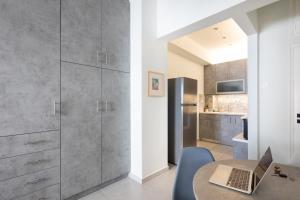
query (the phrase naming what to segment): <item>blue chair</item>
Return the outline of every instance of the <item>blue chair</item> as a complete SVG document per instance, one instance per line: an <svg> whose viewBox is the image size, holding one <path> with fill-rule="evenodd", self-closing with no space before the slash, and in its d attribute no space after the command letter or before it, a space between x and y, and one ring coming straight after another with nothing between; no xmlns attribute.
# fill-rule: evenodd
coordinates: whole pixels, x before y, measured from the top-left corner
<svg viewBox="0 0 300 200"><path fill-rule="evenodd" d="M193 190L193 178L197 170L204 165L215 161L215 160L213 156L210 151L204 148L196 147L188 147L183 149L179 163L177 167L177 171L173 191L173 200L195 200L195 198Z"/></svg>

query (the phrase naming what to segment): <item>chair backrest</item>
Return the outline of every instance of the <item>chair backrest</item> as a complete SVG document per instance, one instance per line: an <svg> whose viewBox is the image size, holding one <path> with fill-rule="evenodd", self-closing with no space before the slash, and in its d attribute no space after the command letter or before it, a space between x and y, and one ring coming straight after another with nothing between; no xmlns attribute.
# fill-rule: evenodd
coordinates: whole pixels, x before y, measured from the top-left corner
<svg viewBox="0 0 300 200"><path fill-rule="evenodd" d="M195 198L193 190L193 178L197 170L204 165L215 161L214 157L213 156L209 150L205 148L195 147L187 147L182 150L181 159L180 157L179 163L177 167L177 171L173 191L173 200L195 200Z"/></svg>

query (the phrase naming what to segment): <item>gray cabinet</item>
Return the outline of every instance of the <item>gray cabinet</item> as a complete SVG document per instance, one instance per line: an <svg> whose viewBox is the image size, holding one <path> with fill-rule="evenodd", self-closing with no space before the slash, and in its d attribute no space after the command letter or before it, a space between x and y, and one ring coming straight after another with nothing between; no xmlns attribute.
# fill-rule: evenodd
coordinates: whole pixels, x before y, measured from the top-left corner
<svg viewBox="0 0 300 200"><path fill-rule="evenodd" d="M218 81L222 81L231 79L229 77L228 69L230 68L230 66L229 68L230 64L226 62L227 63L223 63L217 64L215 65L216 71L216 76L215 80Z"/></svg>
<svg viewBox="0 0 300 200"><path fill-rule="evenodd" d="M232 146L233 144L232 138L243 131L243 123L241 119L240 120L241 115L231 115L209 114L200 114L199 121L199 133L200 139L209 140L223 144Z"/></svg>
<svg viewBox="0 0 300 200"><path fill-rule="evenodd" d="M216 94L216 82L220 81L233 80L243 79L245 80L246 92L247 90L247 60L243 59L244 60L239 60L223 63L221 63L213 65L209 65L205 66L204 71L204 93L207 95L211 95Z"/></svg>
<svg viewBox="0 0 300 200"><path fill-rule="evenodd" d="M101 93L101 70L97 68L62 62L61 105L61 155L62 199L69 197L101 184L101 113L100 109Z"/></svg>
<svg viewBox="0 0 300 200"><path fill-rule="evenodd" d="M209 65L204 67L204 93L207 94L215 94L216 92L216 70L215 65Z"/></svg>
<svg viewBox="0 0 300 200"><path fill-rule="evenodd" d="M54 115L53 111L54 101L59 101L59 78L60 66L59 62L60 54L60 0L28 0L24 1L18 0L0 1L1 12L0 13L0 44L0 109L0 136L12 135L59 129L59 115Z"/></svg>
<svg viewBox="0 0 300 200"><path fill-rule="evenodd" d="M102 69L102 94L104 106L103 110L102 119L102 183L106 182L118 177L125 175L129 172L130 168L130 98L130 84L129 73L126 73Z"/></svg>
<svg viewBox="0 0 300 200"><path fill-rule="evenodd" d="M102 66L106 68L120 70L120 71L129 72L130 68L130 13L130 5L128 0L103 0L102 5L102 25L101 29L102 37L102 55L104 55L104 59L102 56Z"/></svg>
<svg viewBox="0 0 300 200"><path fill-rule="evenodd" d="M94 66L97 66L98 61L97 58L97 53L101 46L100 45L101 6L101 0L61 0L61 8L62 12L61 19L61 48L62 60L77 63Z"/></svg>

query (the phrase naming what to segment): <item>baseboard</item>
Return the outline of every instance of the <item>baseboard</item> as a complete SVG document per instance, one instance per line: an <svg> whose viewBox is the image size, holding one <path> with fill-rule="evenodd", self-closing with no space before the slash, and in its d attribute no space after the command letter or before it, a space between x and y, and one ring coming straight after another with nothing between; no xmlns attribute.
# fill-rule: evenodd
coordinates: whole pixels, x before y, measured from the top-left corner
<svg viewBox="0 0 300 200"><path fill-rule="evenodd" d="M142 183L144 183L160 175L169 170L169 166L167 166L149 175L142 179Z"/></svg>
<svg viewBox="0 0 300 200"><path fill-rule="evenodd" d="M167 166L149 175L144 178L137 177L137 176L131 173L129 173L128 177L141 184L143 184L148 181L160 175L169 170L169 166Z"/></svg>
<svg viewBox="0 0 300 200"><path fill-rule="evenodd" d="M142 178L141 178L130 172L128 176L130 178L140 184L142 184L143 183Z"/></svg>

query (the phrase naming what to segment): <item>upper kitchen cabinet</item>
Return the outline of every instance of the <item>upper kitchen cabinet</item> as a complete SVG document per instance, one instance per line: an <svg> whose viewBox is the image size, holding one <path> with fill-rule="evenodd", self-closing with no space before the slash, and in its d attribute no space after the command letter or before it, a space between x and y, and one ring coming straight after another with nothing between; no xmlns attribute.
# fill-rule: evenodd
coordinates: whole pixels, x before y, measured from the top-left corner
<svg viewBox="0 0 300 200"><path fill-rule="evenodd" d="M228 74L229 80L233 80L242 79L246 80L247 78L247 60L237 60L239 61L230 62L230 66L228 70L229 73Z"/></svg>
<svg viewBox="0 0 300 200"><path fill-rule="evenodd" d="M99 49L101 48L100 44L101 6L101 0L61 0L61 12L62 10L61 19L61 52L62 60L65 61L81 64L93 66L98 66Z"/></svg>
<svg viewBox="0 0 300 200"><path fill-rule="evenodd" d="M217 64L215 65L216 71L216 76L215 80L218 81L230 80L229 79L229 75L228 71L229 67L229 63L219 63L221 64Z"/></svg>
<svg viewBox="0 0 300 200"><path fill-rule="evenodd" d="M128 0L102 0L102 25L101 29L102 41L102 50L101 57L102 67L112 69L128 72L130 71L130 5Z"/></svg>
<svg viewBox="0 0 300 200"><path fill-rule="evenodd" d="M243 60L231 61L232 62L221 63L213 65L209 65L205 66L204 71L204 93L208 95L216 94L216 83L220 81L237 80L241 79L245 80L245 84L246 90L247 92L247 61L248 60L244 59Z"/></svg>
<svg viewBox="0 0 300 200"><path fill-rule="evenodd" d="M204 93L207 94L215 94L216 92L216 82L215 78L216 74L215 65L209 65L204 67Z"/></svg>
<svg viewBox="0 0 300 200"><path fill-rule="evenodd" d="M0 58L0 111L1 115L0 120L0 136L28 133L59 129L59 114L55 113L55 104L60 98L59 94L60 88L59 84L60 62L60 0L10 0L0 2L0 6L1 10L0 15Z"/></svg>

